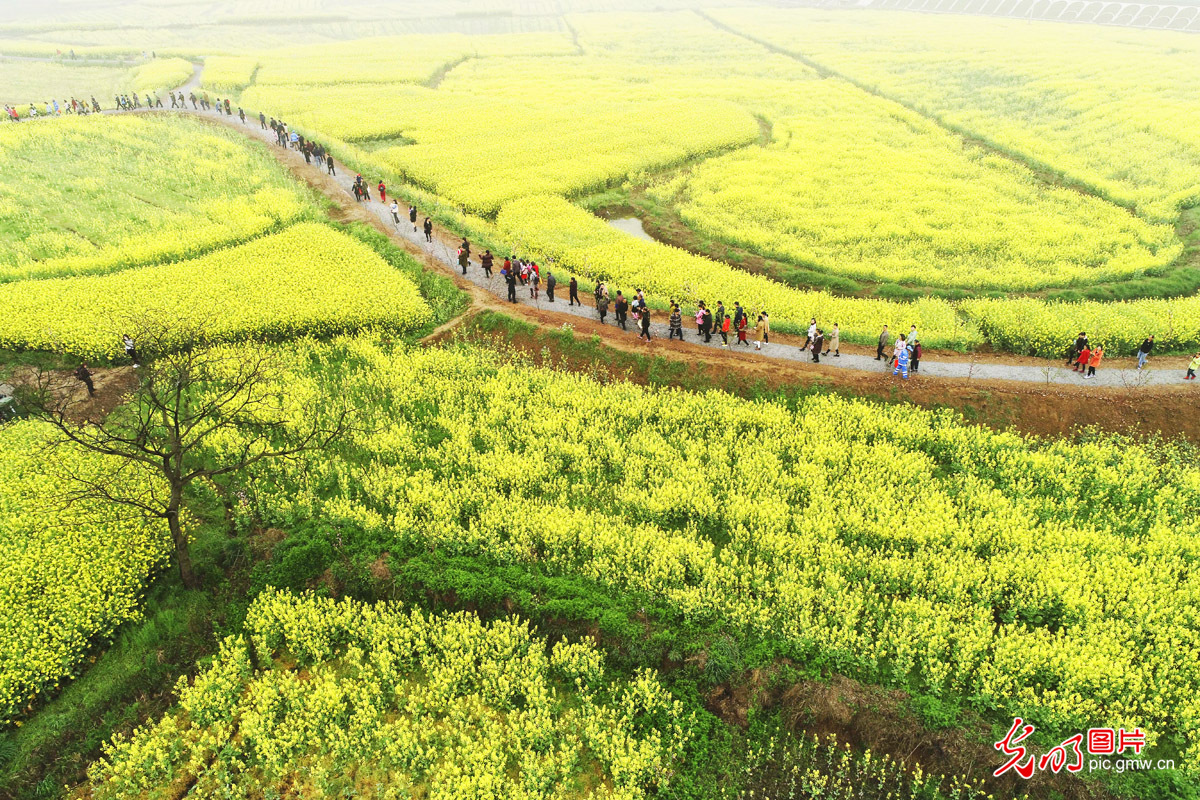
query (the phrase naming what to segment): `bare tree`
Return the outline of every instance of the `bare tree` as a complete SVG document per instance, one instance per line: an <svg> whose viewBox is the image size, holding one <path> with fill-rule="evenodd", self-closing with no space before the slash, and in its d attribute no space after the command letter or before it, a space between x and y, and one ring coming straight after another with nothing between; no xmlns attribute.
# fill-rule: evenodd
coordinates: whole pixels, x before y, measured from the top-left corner
<svg viewBox="0 0 1200 800"><path fill-rule="evenodd" d="M134 337L144 360L128 402L104 418L90 412L90 401L67 374L42 370L30 377L20 391L21 407L58 429L45 464L50 470L63 460L54 458L54 447L78 447L111 458L115 467L99 480L72 474L66 476L75 487L66 501L90 500L123 505L167 522L182 581L189 589L200 586L192 565L188 540L180 518L187 489L195 482L223 478L267 460L296 457L305 451L326 446L350 428L350 408L317 414L315 408L296 413L288 408L284 383L287 378L274 348L207 346L199 324L177 326L139 325Z"/></svg>

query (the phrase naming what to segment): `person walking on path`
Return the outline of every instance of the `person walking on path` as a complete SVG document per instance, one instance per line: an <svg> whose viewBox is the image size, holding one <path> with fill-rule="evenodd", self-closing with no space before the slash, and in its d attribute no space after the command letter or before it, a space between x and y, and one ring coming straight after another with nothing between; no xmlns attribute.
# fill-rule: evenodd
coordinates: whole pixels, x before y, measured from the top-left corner
<svg viewBox="0 0 1200 800"><path fill-rule="evenodd" d="M737 332L738 344L741 345L749 346L747 334L747 327L748 323L746 314L742 313L737 322Z"/></svg>
<svg viewBox="0 0 1200 800"><path fill-rule="evenodd" d="M907 347L903 346L896 349L896 360L893 375L902 374L902 378L906 381L909 377L908 373L909 369L909 353Z"/></svg>
<svg viewBox="0 0 1200 800"><path fill-rule="evenodd" d="M469 251L461 246L457 252L458 258L458 262L464 276L466 275L469 262Z"/></svg>
<svg viewBox="0 0 1200 800"><path fill-rule="evenodd" d="M724 349L729 347L728 339L731 328L731 318L728 316L724 316L722 320L720 332L723 341L722 346Z"/></svg>
<svg viewBox="0 0 1200 800"><path fill-rule="evenodd" d="M469 258L471 250L471 246L468 239L464 237L461 243L460 247L462 251L466 253Z"/></svg>
<svg viewBox="0 0 1200 800"><path fill-rule="evenodd" d="M93 397L95 393L92 374L85 361L84 362L78 366L74 372L74 376L86 386L89 397Z"/></svg>
<svg viewBox="0 0 1200 800"><path fill-rule="evenodd" d="M123 345L126 356L130 359L132 366L136 367L140 366L139 360L134 341L127 332L123 336Z"/></svg>
<svg viewBox="0 0 1200 800"><path fill-rule="evenodd" d="M239 118L242 124L246 124L246 116L244 110L239 106L238 111Z"/></svg>
<svg viewBox="0 0 1200 800"><path fill-rule="evenodd" d="M641 331L639 335L639 339L644 337L647 342L651 341L650 328L650 317L649 310L643 306L640 311L640 315Z"/></svg>
<svg viewBox="0 0 1200 800"><path fill-rule="evenodd" d="M538 300L540 291L540 285L541 281L540 277L540 273L535 264L531 272L531 283L530 290L532 299Z"/></svg>
<svg viewBox="0 0 1200 800"><path fill-rule="evenodd" d="M554 294L557 280L551 271L548 270L546 282L547 286L547 297L549 302L554 303Z"/></svg>
<svg viewBox="0 0 1200 800"><path fill-rule="evenodd" d="M726 313L723 305L723 301L718 300L716 309L712 313L712 328L713 332L721 335L725 346L728 345L727 333L725 330L724 322L726 318Z"/></svg>
<svg viewBox="0 0 1200 800"><path fill-rule="evenodd" d="M517 303L516 290L516 277L514 269L509 269L507 274L505 277L507 288L507 300L512 303Z"/></svg>
<svg viewBox="0 0 1200 800"><path fill-rule="evenodd" d="M919 340L914 340L911 344L911 370L913 374L917 374L919 370L919 363L923 353L923 350Z"/></svg>
<svg viewBox="0 0 1200 800"><path fill-rule="evenodd" d="M885 348L889 342L889 338L888 326L884 325L881 333L878 339L877 354L875 360L878 361L883 360Z"/></svg>
<svg viewBox="0 0 1200 800"><path fill-rule="evenodd" d="M578 293L578 283L576 278L572 276L569 283L569 306L573 306L576 304L582 306L582 303L579 298Z"/></svg>
<svg viewBox="0 0 1200 800"><path fill-rule="evenodd" d="M1078 335L1076 340L1068 349L1068 357L1066 366L1078 365L1079 357L1088 344L1087 334L1082 331Z"/></svg>
<svg viewBox="0 0 1200 800"><path fill-rule="evenodd" d="M261 111L259 115L260 127L262 130L266 130L267 125L266 124L266 118L264 113Z"/></svg>
<svg viewBox="0 0 1200 800"><path fill-rule="evenodd" d="M380 180L377 186L380 198L380 202L386 204L387 201L386 196L386 186L384 182Z"/></svg>
<svg viewBox="0 0 1200 800"><path fill-rule="evenodd" d="M334 160L333 156L330 154L326 154L327 175L336 176L336 172Z"/></svg>
<svg viewBox="0 0 1200 800"><path fill-rule="evenodd" d="M1086 368L1091 355L1091 349L1090 344L1085 342L1082 350L1080 350L1075 363L1074 371L1079 372L1086 373Z"/></svg>
<svg viewBox="0 0 1200 800"><path fill-rule="evenodd" d="M490 279L492 276L492 267L495 259L488 248L481 257L481 265L487 278Z"/></svg>
<svg viewBox="0 0 1200 800"><path fill-rule="evenodd" d="M815 332L815 336L812 347L812 359L813 363L819 363L822 352L825 342L823 330L818 328Z"/></svg>
<svg viewBox="0 0 1200 800"><path fill-rule="evenodd" d="M398 203L394 198L393 200L390 209L395 225L400 225L399 208Z"/></svg>
<svg viewBox="0 0 1200 800"><path fill-rule="evenodd" d="M679 341L683 341L682 326L682 315L678 305L673 305L669 319L669 340L678 337Z"/></svg>
<svg viewBox="0 0 1200 800"><path fill-rule="evenodd" d="M809 349L816 336L817 330L817 322L815 317L810 320L810 321L805 342L803 346L805 349Z"/></svg>
<svg viewBox="0 0 1200 800"><path fill-rule="evenodd" d="M605 325L605 319L608 311L609 299L606 291L605 291L598 294L596 300L596 306L599 316L600 323Z"/></svg>
<svg viewBox="0 0 1200 800"><path fill-rule="evenodd" d="M415 234L418 230L417 220L418 216L418 210L414 203L414 205L410 205L409 214L409 219L413 227L413 231Z"/></svg>
<svg viewBox="0 0 1200 800"><path fill-rule="evenodd" d="M433 225L429 217L426 217L423 224L423 229L425 237L427 243L432 243Z"/></svg>
<svg viewBox="0 0 1200 800"><path fill-rule="evenodd" d="M1196 380L1196 372L1200 367L1200 353L1197 353L1190 362L1185 376L1185 380Z"/></svg>
<svg viewBox="0 0 1200 800"><path fill-rule="evenodd" d="M834 357L840 357L840 329L838 323L835 323L829 340L823 355L828 356L832 350Z"/></svg>
<svg viewBox="0 0 1200 800"><path fill-rule="evenodd" d="M769 318L767 312L764 311L759 315L755 329L758 339L755 344L755 350L761 350L761 345L769 342Z"/></svg>
<svg viewBox="0 0 1200 800"><path fill-rule="evenodd" d="M621 291L618 291L615 299L614 308L616 322L623 330L627 330L627 321L629 306L628 302Z"/></svg>
<svg viewBox="0 0 1200 800"><path fill-rule="evenodd" d="M1094 378L1096 375L1096 369L1100 366L1104 353L1102 345L1097 345L1091 352L1088 362L1088 368L1086 378Z"/></svg>
<svg viewBox="0 0 1200 800"><path fill-rule="evenodd" d="M1154 345L1154 334L1143 341L1138 351L1138 364L1137 369L1141 370L1145 365Z"/></svg>

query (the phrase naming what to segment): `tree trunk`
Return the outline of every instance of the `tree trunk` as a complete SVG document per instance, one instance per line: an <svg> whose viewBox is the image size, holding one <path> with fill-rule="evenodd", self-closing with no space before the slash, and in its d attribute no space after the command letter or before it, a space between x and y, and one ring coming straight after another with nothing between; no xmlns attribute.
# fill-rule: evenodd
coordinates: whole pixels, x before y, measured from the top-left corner
<svg viewBox="0 0 1200 800"><path fill-rule="evenodd" d="M199 589L201 584L193 569L190 557L189 543L179 521L179 506L172 500L172 507L168 511L167 517L174 548L175 556L178 564L183 585L188 589Z"/></svg>

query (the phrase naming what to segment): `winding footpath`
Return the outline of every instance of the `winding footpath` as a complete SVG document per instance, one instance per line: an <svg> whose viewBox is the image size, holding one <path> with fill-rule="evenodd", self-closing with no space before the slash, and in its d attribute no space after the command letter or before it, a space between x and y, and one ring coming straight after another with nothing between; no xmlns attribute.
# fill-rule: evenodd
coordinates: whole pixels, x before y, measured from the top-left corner
<svg viewBox="0 0 1200 800"><path fill-rule="evenodd" d="M1007 380L1047 386L1077 386L1133 389L1150 386L1185 385L1183 368L1137 370L1128 358L1116 365L1102 364L1095 379L1085 379L1057 359L1036 365L973 361L969 360L936 361L922 358L918 379L931 377L964 380ZM392 237L414 252L421 251L447 274L469 281L506 303L507 287L498 270L505 254L498 254L492 278L487 278L478 262L479 253L473 251L467 274L463 276L457 262L457 237L439 230L431 243L426 242L423 232L414 230L408 218L408 206L401 201L399 225L393 221L389 206L378 201L374 181L365 177L373 199L359 204L367 213L373 214ZM246 111L246 122L213 110L171 109L167 106L156 113L181 113L217 121L267 144L279 160L299 171L307 169L314 173L313 185L335 183L346 196L330 198L341 205L354 198L351 189L356 172L335 161L336 176L327 176L325 165L304 165L301 153L278 146L274 131L261 128L257 112ZM544 274L541 297L532 299L528 287L517 286L518 305L552 313L568 325L576 319L600 322L594 306L567 306L568 273L543 265L543 270L554 271L558 282L555 303L546 299ZM743 353L748 358L765 358L802 363L811 362L811 352L789 342L772 342L762 346L762 350L736 345L736 335L731 333L729 350ZM890 363L876 361L873 356L847 352L836 358L822 356L820 367L878 373L891 372ZM652 343L644 345L648 351L676 345L667 342L668 328L663 311L655 311L651 328ZM706 344L685 315L684 336L688 344L717 348L723 346L719 334ZM627 333L615 325L611 305L606 327L612 327L611 336L637 337L638 331L631 318ZM198 65L191 80L177 91L200 93L202 67ZM127 111L107 111L103 113L147 113L150 109ZM418 227L425 217L419 214Z"/></svg>

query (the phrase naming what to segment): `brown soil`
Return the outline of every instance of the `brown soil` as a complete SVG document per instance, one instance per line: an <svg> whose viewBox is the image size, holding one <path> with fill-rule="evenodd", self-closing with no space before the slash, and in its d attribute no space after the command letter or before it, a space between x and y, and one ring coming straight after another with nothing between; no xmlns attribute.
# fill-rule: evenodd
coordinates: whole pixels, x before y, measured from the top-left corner
<svg viewBox="0 0 1200 800"><path fill-rule="evenodd" d="M714 688L707 697L707 709L728 723L746 728L751 708L779 708L793 733L836 737L839 742L918 765L927 773L974 776L986 774L1002 763L991 741L992 729L976 717L961 719L962 725L942 730L928 730L909 708L906 692L866 685L839 675L829 682L807 681L786 686L772 685L776 670L753 670L737 680ZM1069 775L1039 772L1028 782L1010 774L998 779L989 776L986 789L996 797L1061 798L1065 800L1106 800L1113 796L1097 783Z"/></svg>
<svg viewBox="0 0 1200 800"><path fill-rule="evenodd" d="M75 379L72 370L54 370L53 385L59 397L69 400L68 418L74 422L81 423L85 421L100 422L112 412L137 386L136 371L131 366L109 368L91 368L95 395L89 398L84 384ZM16 386L29 385L37 380L32 368L24 367L14 371L10 380Z"/></svg>

